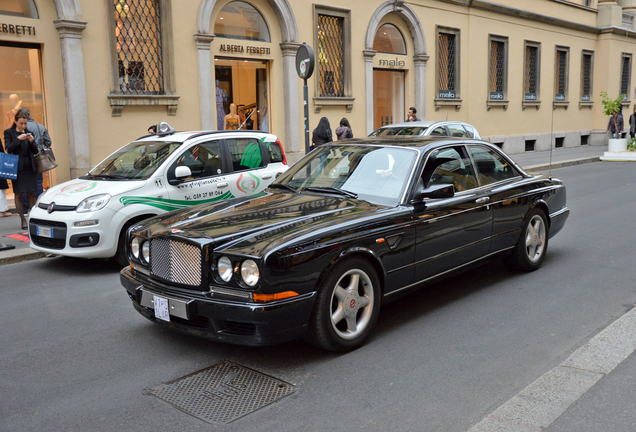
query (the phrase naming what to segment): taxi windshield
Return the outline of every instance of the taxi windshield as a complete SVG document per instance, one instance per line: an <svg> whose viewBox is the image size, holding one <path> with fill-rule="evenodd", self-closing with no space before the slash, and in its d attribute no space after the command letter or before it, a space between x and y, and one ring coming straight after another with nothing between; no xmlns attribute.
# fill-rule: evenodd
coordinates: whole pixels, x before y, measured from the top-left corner
<svg viewBox="0 0 636 432"><path fill-rule="evenodd" d="M87 175L81 178L112 180L139 180L148 179L156 170L182 143L180 142L164 142L145 141L141 142L133 142L123 147L112 154L92 169Z"/></svg>

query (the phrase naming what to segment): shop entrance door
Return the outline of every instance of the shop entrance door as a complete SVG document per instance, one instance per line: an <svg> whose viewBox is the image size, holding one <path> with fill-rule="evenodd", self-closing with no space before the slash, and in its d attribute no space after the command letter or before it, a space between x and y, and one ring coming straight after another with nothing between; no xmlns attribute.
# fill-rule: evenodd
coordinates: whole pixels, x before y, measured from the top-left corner
<svg viewBox="0 0 636 432"><path fill-rule="evenodd" d="M403 122L405 119L405 109L404 105L405 95L405 72L392 70L374 69L374 130L384 125Z"/></svg>
<svg viewBox="0 0 636 432"><path fill-rule="evenodd" d="M9 128L13 125L15 113L21 108L27 108L36 122L46 126L43 95L43 87L40 46L36 44L28 44L5 42L0 42L0 118L3 130ZM48 173L44 174L44 188L48 188L49 184ZM12 189L8 189L8 195L8 199L12 199Z"/></svg>
<svg viewBox="0 0 636 432"><path fill-rule="evenodd" d="M269 131L268 62L263 61L239 60L216 57L215 62L216 92L217 126L218 130L226 129L224 119L231 111L231 104L236 105L236 114L240 115L239 125L240 129Z"/></svg>

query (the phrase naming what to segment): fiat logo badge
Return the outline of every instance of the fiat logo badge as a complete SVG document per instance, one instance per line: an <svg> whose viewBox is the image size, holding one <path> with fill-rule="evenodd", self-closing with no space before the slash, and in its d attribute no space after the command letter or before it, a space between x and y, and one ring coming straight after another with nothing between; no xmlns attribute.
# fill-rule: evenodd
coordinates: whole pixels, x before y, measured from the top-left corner
<svg viewBox="0 0 636 432"><path fill-rule="evenodd" d="M54 211L55 203L53 202L51 202L48 207L47 210L47 211L49 214L53 212Z"/></svg>

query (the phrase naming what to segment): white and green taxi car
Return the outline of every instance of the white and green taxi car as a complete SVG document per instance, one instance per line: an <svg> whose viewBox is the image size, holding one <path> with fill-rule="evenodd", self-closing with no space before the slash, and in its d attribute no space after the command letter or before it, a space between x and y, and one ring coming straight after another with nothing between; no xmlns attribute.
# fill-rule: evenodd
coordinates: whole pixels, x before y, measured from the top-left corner
<svg viewBox="0 0 636 432"><path fill-rule="evenodd" d="M161 122L158 134L143 137L119 149L96 166L86 175L51 188L39 197L29 216L30 245L34 250L65 256L89 258L114 258L123 266L127 265L124 244L126 230L132 225L144 219L184 207L258 194L288 168L283 148L276 136L263 132L242 130L234 131L176 132L167 123Z"/></svg>

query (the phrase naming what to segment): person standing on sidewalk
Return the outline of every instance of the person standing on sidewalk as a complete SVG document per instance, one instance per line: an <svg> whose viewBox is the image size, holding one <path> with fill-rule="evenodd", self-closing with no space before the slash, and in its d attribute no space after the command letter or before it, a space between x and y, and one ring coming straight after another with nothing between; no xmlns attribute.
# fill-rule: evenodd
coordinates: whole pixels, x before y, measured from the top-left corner
<svg viewBox="0 0 636 432"><path fill-rule="evenodd" d="M607 132L611 132L613 138L618 139L622 138L622 134L624 129L624 123L623 116L619 114L619 112L617 109L610 118L607 129Z"/></svg>
<svg viewBox="0 0 636 432"><path fill-rule="evenodd" d="M38 151L33 134L27 127L28 116L23 111L17 111L14 122L11 128L5 130L4 134L7 153L19 155L17 179L12 181L13 190L15 195L14 201L21 220L21 225L22 229L27 229L27 222L24 213L24 209L22 199L22 195L27 194L29 208L35 204L35 193L37 189L37 167L35 161L34 156Z"/></svg>
<svg viewBox="0 0 636 432"><path fill-rule="evenodd" d="M408 111L408 116L406 120L406 122L410 122L421 121L416 115L417 111L418 110L414 107L410 107Z"/></svg>
<svg viewBox="0 0 636 432"><path fill-rule="evenodd" d="M27 129L33 133L33 136L39 153L45 148L50 148L52 144L49 134L45 126L35 122L33 118L30 115L30 111L24 107L19 110L23 112L28 116ZM36 201L38 197L43 191L43 173L37 173L37 189L35 195ZM26 195L23 195L23 206L25 209L25 214L31 209L28 205L28 200Z"/></svg>
<svg viewBox="0 0 636 432"><path fill-rule="evenodd" d="M630 136L633 140L636 136L636 107L634 107L634 111L630 116L629 120L630 128Z"/></svg>

